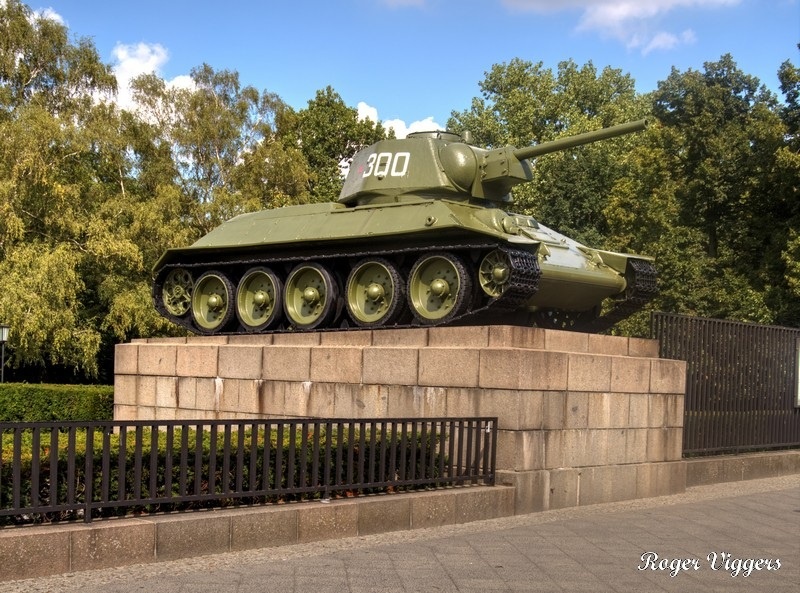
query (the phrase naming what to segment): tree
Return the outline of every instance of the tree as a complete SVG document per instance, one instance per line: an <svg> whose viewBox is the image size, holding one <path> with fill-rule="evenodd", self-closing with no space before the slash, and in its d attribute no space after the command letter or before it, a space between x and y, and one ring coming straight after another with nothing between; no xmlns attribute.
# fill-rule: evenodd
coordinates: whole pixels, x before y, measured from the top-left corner
<svg viewBox="0 0 800 593"><path fill-rule="evenodd" d="M522 146L544 142L643 117L648 107L636 97L633 79L618 70L606 68L599 72L591 62L580 67L571 60L560 63L556 73L539 64L516 59L507 64L495 65L480 85L484 98L474 99L470 110L452 115L447 127L458 131L470 129L479 145L494 146L509 145ZM606 246L608 230L604 215L605 200L615 179L620 175L621 160L637 139L617 139L536 158L534 182L514 189L515 209L532 215L562 232L597 248Z"/></svg>
<svg viewBox="0 0 800 593"><path fill-rule="evenodd" d="M784 216L788 230L785 247L781 253L781 262L785 267L785 281L787 290L779 292L780 313L778 318L795 326L800 326L800 69L787 60L781 66L778 72L781 90L785 98L785 105L781 111L781 116L786 127L785 146L780 147L776 154L776 166L775 175L770 180L773 190L784 196L786 208L779 214Z"/></svg>
<svg viewBox="0 0 800 593"><path fill-rule="evenodd" d="M0 286L0 318L14 327L11 343L15 364L62 364L90 374L97 371L96 355L102 338L94 321L96 297L82 273L93 268L93 262L128 257L132 246L124 241L108 242L109 230L90 218L109 187L117 184L127 168L123 161L103 150L104 137L94 135L108 125L116 129L114 110L97 102L97 97L114 92L115 84L111 68L101 63L90 41L69 42L65 26L34 14L27 7L14 0L0 4L0 114Z"/></svg>
<svg viewBox="0 0 800 593"><path fill-rule="evenodd" d="M796 323L796 317L789 313L785 267L780 261L790 236L791 212L797 212L797 201L778 179L791 177L779 161L786 148L786 130L776 98L754 78L743 73L728 54L716 62L705 63L704 72L674 70L652 95L654 113L661 124L645 136L646 144L635 149L628 160L629 173L615 185L606 214L618 248L631 245L657 257L662 289L656 305L663 310L729 319L767 323Z"/></svg>
<svg viewBox="0 0 800 593"><path fill-rule="evenodd" d="M552 138L556 124L553 98L556 92L556 80L551 70L545 68L542 62L534 63L519 59L514 59L506 64L494 65L479 84L482 98L474 98L470 109L459 113L453 113L447 124L447 128L458 132L469 130L473 134L476 144L483 146L526 145Z"/></svg>
<svg viewBox="0 0 800 593"><path fill-rule="evenodd" d="M340 95L329 86L317 92L315 98L309 101L306 109L300 111L295 132L297 140L309 166L310 174L312 200L316 202L334 201L338 198L343 184L342 169L358 150L385 137L385 131L381 124L368 119L360 120L356 109L346 106Z"/></svg>
<svg viewBox="0 0 800 593"><path fill-rule="evenodd" d="M83 38L73 43L69 41L67 28L52 19L33 13L29 7L16 0L6 0L0 4L0 75L0 118L5 120L13 118L13 111L20 107L35 104L52 114L74 114L86 110L93 100L93 94L115 92L116 80L110 67L102 63L91 40Z"/></svg>
<svg viewBox="0 0 800 593"><path fill-rule="evenodd" d="M200 236L237 214L263 208L308 201L308 177L307 166L300 150L284 140L284 127L290 129L296 116L276 95L241 86L238 73L231 71L217 71L205 64L191 71L193 88L168 87L165 81L153 75L145 75L133 82L134 96L141 107L136 115L151 127L158 144L169 147L176 174L188 207L186 214Z"/></svg>
<svg viewBox="0 0 800 593"><path fill-rule="evenodd" d="M238 213L310 201L314 185L306 152L324 162L325 150L316 150L311 138L300 144L301 117L273 94L241 85L236 71L217 71L205 64L193 70L190 88L174 88L155 75L142 76L133 83L137 109L123 112L113 102L115 83L110 67L101 63L90 40L70 41L65 26L36 15L16 0L0 3L0 197L0 319L14 327L10 347L14 366L27 368L26 377L39 380L55 369L59 380L97 378L109 381L114 342L141 336L177 334L183 332L159 316L151 303L152 267L167 248L187 246L217 225ZM316 112L320 116L343 117L330 131L350 135L357 142L373 139L377 126L357 121L354 110L343 107L342 113ZM337 163L344 149L333 142L328 159Z"/></svg>
<svg viewBox="0 0 800 593"><path fill-rule="evenodd" d="M515 207L541 219L545 223L591 246L656 256L660 277L660 295L651 307L664 310L740 320L797 325L800 319L797 291L800 282L797 184L798 167L798 70L787 61L779 72L786 101L785 107L753 77L742 72L729 55L707 64L703 72L674 70L650 95L637 95L630 77L609 67L598 72L591 63L580 67L569 60L560 64L556 74L539 64L518 60L493 67L481 84L482 97L474 99L470 110L453 114L447 126L455 130L471 129L480 145L531 144L654 114L657 120L647 132L537 158L534 182L514 189ZM646 333L647 314L639 314L615 330L627 333Z"/></svg>

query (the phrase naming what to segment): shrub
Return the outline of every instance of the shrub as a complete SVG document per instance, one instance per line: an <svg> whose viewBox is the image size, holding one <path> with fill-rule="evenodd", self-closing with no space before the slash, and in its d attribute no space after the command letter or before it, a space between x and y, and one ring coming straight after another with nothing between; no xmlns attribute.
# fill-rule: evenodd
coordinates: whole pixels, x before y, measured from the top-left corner
<svg viewBox="0 0 800 593"><path fill-rule="evenodd" d="M35 384L17 383L0 383L0 422L44 422L55 421L59 422L80 421L109 421L113 419L113 386Z"/></svg>

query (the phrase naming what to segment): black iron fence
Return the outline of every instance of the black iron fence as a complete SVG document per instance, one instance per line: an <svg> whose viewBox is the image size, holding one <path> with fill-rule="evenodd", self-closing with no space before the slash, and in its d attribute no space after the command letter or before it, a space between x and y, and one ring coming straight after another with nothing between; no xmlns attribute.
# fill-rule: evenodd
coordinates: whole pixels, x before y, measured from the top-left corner
<svg viewBox="0 0 800 593"><path fill-rule="evenodd" d="M687 361L687 371L683 443L685 455L762 450L800 446L800 408L798 404L800 353L800 329L758 325L661 313L652 316L652 337L660 341L660 357Z"/></svg>
<svg viewBox="0 0 800 593"><path fill-rule="evenodd" d="M357 496L372 493L475 484L494 484L497 432L497 418L449 418L397 419L266 420L149 422L0 423L0 525L9 525L82 519L87 522L99 517L322 498Z"/></svg>

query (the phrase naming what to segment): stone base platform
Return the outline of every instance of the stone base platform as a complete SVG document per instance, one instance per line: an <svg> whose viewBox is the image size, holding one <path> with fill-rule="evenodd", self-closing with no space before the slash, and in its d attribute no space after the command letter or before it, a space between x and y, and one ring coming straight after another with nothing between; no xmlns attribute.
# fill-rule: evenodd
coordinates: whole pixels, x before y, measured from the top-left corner
<svg viewBox="0 0 800 593"><path fill-rule="evenodd" d="M267 506L97 521L90 524L44 525L0 531L0 582L74 572L132 565L246 550L273 547L390 532L446 526L513 515L513 488L474 486L429 492L404 493L335 500L329 503L305 502Z"/></svg>
<svg viewBox="0 0 800 593"><path fill-rule="evenodd" d="M498 416L499 430L497 462L499 483L515 486L515 513L520 513L683 492L686 485L686 466L681 462L685 362L659 359L657 341L510 326L475 326L299 333L139 340L116 347L115 416L118 420L151 419L213 419L305 417L340 418Z"/></svg>

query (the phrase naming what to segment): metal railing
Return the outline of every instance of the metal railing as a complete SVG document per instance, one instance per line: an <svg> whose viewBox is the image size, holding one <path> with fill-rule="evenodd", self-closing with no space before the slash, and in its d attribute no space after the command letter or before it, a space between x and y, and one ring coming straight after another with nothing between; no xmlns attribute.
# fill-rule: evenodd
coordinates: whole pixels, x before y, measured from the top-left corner
<svg viewBox="0 0 800 593"><path fill-rule="evenodd" d="M374 419L189 421L158 421L43 423L0 423L0 525L76 520L88 522L99 517L269 503L293 500L354 496L371 493L475 484L494 484L497 434L497 418Z"/></svg>
<svg viewBox="0 0 800 593"><path fill-rule="evenodd" d="M687 373L684 414L683 451L685 455L728 453L794 447L800 446L800 410L797 406L800 345L800 329L760 325L661 313L652 316L652 336L660 341L660 357L687 361Z"/></svg>

